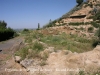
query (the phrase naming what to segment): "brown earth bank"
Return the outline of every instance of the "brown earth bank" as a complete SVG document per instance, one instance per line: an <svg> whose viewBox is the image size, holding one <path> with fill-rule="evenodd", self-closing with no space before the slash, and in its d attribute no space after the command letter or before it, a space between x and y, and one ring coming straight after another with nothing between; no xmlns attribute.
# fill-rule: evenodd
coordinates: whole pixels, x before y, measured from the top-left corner
<svg viewBox="0 0 100 75"><path fill-rule="evenodd" d="M41 56L43 53L43 55L45 54L49 54L48 58L46 59L48 60L43 61L43 60L36 58L38 59L30 59L26 58L19 63L20 66L21 64L24 68L26 72L27 71L29 75L81 75L82 72L82 75L91 75L89 74L95 75L95 73L98 74L100 74L100 45L99 45L91 51L86 52L82 53L75 53L77 52L72 53L71 51L67 50L60 50L54 51L54 48L52 47L50 47L41 52ZM21 69L23 69L22 67Z"/></svg>
<svg viewBox="0 0 100 75"><path fill-rule="evenodd" d="M88 75L92 74L95 75L95 73L100 74L100 47L99 45L91 51L82 53L72 53L71 51L65 50L57 50L59 51L49 53L49 56L45 62L46 64L43 66L41 66L37 63L40 63L40 60L35 60L31 59L32 60L34 61L29 65L27 66L24 65L24 63L21 65L25 66L27 70L29 71L30 75L80 75L80 72L84 72L84 75ZM48 50L44 50L44 52L51 52ZM24 59L26 60L24 61L28 60L30 59ZM36 63L38 64L35 64Z"/></svg>

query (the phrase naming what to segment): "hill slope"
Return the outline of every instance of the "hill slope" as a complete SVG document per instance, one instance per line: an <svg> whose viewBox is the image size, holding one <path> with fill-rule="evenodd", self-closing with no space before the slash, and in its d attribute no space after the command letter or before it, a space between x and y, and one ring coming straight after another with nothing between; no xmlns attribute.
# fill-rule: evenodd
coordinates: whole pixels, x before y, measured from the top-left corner
<svg viewBox="0 0 100 75"><path fill-rule="evenodd" d="M30 75L93 75L100 74L100 50L100 45L98 45L95 49L93 46L94 44L92 43L96 42L95 45L95 46L99 43L95 41L99 38L96 35L99 25L97 20L99 19L99 5L97 0L88 0L88 2L84 3L79 6L75 6L69 13L62 16L61 18L50 23L43 28L37 30L33 30L25 31L21 33L21 36L23 36L25 40L24 43L24 48L22 48L16 52L15 52L14 56L15 54L14 60L22 66L23 66L24 69L26 69Z"/></svg>

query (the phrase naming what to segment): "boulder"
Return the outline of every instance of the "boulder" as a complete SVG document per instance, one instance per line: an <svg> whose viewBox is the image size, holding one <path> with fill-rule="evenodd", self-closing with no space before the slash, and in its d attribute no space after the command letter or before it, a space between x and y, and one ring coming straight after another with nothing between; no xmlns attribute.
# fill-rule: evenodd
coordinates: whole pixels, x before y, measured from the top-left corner
<svg viewBox="0 0 100 75"><path fill-rule="evenodd" d="M32 64L33 60L34 59L25 59L21 61L20 64L25 68L26 68Z"/></svg>
<svg viewBox="0 0 100 75"><path fill-rule="evenodd" d="M21 57L19 56L15 56L15 62L19 62L18 63L21 61Z"/></svg>

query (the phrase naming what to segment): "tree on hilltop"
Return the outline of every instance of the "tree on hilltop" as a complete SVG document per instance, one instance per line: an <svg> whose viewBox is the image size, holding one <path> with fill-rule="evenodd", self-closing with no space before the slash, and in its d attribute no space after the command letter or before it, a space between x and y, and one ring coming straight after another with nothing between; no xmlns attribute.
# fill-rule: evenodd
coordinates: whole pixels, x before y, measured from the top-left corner
<svg viewBox="0 0 100 75"><path fill-rule="evenodd" d="M76 1L78 4L79 5L83 3L83 0L76 0Z"/></svg>
<svg viewBox="0 0 100 75"><path fill-rule="evenodd" d="M38 31L40 28L40 24L38 22Z"/></svg>

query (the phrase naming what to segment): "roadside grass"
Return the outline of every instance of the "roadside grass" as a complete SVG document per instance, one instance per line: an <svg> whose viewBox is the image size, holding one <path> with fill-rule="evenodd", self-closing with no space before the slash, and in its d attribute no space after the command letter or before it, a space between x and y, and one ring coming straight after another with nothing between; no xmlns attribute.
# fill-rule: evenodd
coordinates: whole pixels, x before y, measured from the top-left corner
<svg viewBox="0 0 100 75"><path fill-rule="evenodd" d="M25 47L15 53L15 56L21 56L21 60L25 59L28 54L28 49L29 48Z"/></svg>
<svg viewBox="0 0 100 75"><path fill-rule="evenodd" d="M43 51L44 47L42 44L36 41L37 42L33 42L35 43L28 45L30 46L25 46L25 47L19 50L14 54L17 56L21 56L21 58L22 60L26 58L34 58L39 57L40 59L40 54L39 56L40 51ZM29 49L31 49L31 52L29 52Z"/></svg>

